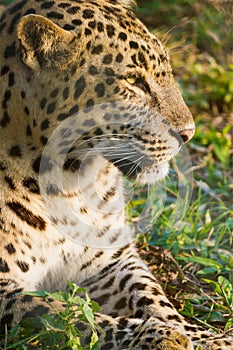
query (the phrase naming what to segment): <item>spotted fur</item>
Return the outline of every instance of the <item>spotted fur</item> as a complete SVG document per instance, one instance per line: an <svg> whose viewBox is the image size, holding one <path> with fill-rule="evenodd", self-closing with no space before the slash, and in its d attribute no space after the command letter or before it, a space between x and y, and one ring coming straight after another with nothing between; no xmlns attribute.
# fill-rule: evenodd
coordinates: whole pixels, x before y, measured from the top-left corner
<svg viewBox="0 0 233 350"><path fill-rule="evenodd" d="M131 238L132 229L128 226L124 211L124 188L122 180L122 172L144 183L157 181L167 175L169 159L178 152L182 143L188 141L193 135L194 127L192 118L173 79L168 54L158 39L151 34L130 10L130 1L116 0L57 0L53 1L37 0L18 0L3 12L0 24L0 91L1 103L0 126L0 175L1 181L0 202L1 255L0 259L1 293L0 313L2 333L28 315L35 317L50 311L46 304L34 298L18 294L24 290L30 291L40 289L65 290L68 279L86 288L92 298L101 304L101 313L96 315L96 322L107 331L100 335L100 349L183 349L190 350L202 345L205 350L233 350L232 339L223 335L215 335L188 323L180 316L166 297L161 287L140 259Z"/></svg>

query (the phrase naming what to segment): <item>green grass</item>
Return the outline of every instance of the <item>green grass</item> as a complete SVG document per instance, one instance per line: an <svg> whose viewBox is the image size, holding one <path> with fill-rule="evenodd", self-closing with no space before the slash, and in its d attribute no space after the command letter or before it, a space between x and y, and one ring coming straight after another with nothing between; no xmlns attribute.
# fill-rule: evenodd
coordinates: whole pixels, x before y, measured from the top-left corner
<svg viewBox="0 0 233 350"><path fill-rule="evenodd" d="M170 251L178 264L180 274L179 278L186 282L180 288L173 286L174 292L179 294L181 313L198 321L227 330L233 326L233 258L232 254L233 244L233 208L228 197L229 190L233 187L226 180L219 181L217 186L211 188L207 183L214 181L212 174L198 185L199 189L195 195L195 199L192 200L186 214L177 227L177 222L172 220L173 214L170 205L166 206L147 238L148 249L154 245L159 246ZM166 269L162 269L159 273L166 274ZM222 195L223 189L227 191L226 196ZM195 288L190 292L190 283ZM186 302L182 305L183 299Z"/></svg>

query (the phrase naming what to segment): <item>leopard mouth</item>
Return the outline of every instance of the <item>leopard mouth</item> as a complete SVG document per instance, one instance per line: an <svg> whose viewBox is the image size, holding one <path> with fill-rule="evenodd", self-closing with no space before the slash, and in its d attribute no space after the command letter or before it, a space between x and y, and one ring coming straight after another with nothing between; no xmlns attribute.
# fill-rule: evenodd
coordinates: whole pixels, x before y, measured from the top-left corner
<svg viewBox="0 0 233 350"><path fill-rule="evenodd" d="M138 183L145 184L152 184L163 179L164 178L168 175L169 167L169 163L167 162L161 163L163 164L157 165L153 164L153 162L150 162L151 164L144 168L130 161L124 161L121 159L114 161L115 166L117 162L117 168L121 171L123 175L130 179L134 180Z"/></svg>
<svg viewBox="0 0 233 350"><path fill-rule="evenodd" d="M123 175L131 179L136 179L138 175L142 172L142 169L140 165L133 162L132 160L122 159L118 158L120 159L109 160L123 173Z"/></svg>
<svg viewBox="0 0 233 350"><path fill-rule="evenodd" d="M179 152L180 146L176 145L172 150L168 148L167 150L165 146L162 154L161 147L151 149L146 148L143 144L132 142L127 141L124 146L121 139L121 146L117 145L117 153L116 151L116 147L113 146L113 142L111 140L111 147L109 143L105 150L102 149L102 156L113 164L121 171L123 175L130 179L132 179L139 183L154 183L162 179L167 176L169 168L169 160ZM111 153L111 149L113 150Z"/></svg>
<svg viewBox="0 0 233 350"><path fill-rule="evenodd" d="M153 183L162 179L168 174L169 166L169 161L180 151L183 141L179 134L170 127L169 123L159 116L151 122L152 126L148 125L148 121L141 123L137 123L137 120L130 121L128 124L120 125L118 132L114 132L114 134L104 135L105 141L101 140L101 153L103 157L112 163L127 177L143 183Z"/></svg>

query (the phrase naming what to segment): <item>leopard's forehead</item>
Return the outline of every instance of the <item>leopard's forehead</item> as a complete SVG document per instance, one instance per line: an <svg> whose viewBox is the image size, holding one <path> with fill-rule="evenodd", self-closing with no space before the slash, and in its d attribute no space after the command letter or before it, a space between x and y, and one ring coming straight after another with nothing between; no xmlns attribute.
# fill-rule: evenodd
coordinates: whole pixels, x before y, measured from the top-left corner
<svg viewBox="0 0 233 350"><path fill-rule="evenodd" d="M130 68L138 67L150 73L154 78L158 79L165 76L170 69L168 62L168 55L160 41L150 33L140 20L136 18L129 5L130 1L105 0L91 1L82 0L50 1L36 1L22 0L9 8L8 12L5 13L1 20L0 33L5 31L9 35L15 33L19 19L24 16L30 14L36 14L44 16L52 21L67 31L76 32L79 40L79 51L81 48L81 56L86 54L90 57L102 56L109 53L104 60L101 60L102 64L107 65L111 63L111 54L115 54L115 65L122 64L127 55L129 59L126 65ZM10 57L17 53L17 43L13 42L8 44L4 52L4 57Z"/></svg>
<svg viewBox="0 0 233 350"><path fill-rule="evenodd" d="M74 30L79 31L80 28L84 26L82 34L87 37L96 29L101 34L102 32L107 40L108 36L110 39L116 35L115 31L117 30L118 36L121 31L133 34L134 38L139 38L151 41L152 36L147 29L136 17L129 6L124 5L124 2L101 0L96 1L79 0L53 1L37 0L35 1L23 0L11 6L4 14L1 19L1 32L6 26L8 34L11 34L14 30L20 17L30 14L41 14L56 23L64 29L69 30ZM127 41L127 36L120 35L119 39L123 41ZM6 20L12 17L11 23L7 23ZM157 43L160 47L160 44L154 37L154 43Z"/></svg>

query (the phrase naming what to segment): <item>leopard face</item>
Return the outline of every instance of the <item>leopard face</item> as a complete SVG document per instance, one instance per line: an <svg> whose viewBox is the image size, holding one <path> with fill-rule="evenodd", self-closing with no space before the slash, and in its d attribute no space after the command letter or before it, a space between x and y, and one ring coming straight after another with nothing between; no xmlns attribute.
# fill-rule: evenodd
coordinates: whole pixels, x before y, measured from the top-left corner
<svg viewBox="0 0 233 350"><path fill-rule="evenodd" d="M85 141L97 133L113 140L115 148L121 134L130 147L125 152L118 146L124 160L109 159L124 172L144 182L153 182L165 176L168 170L167 161L178 152L182 143L187 141L192 137L194 129L192 117L183 100L173 78L168 54L159 40L151 34L132 12L127 1L94 1L39 2L23 1L13 6L3 15L1 29L1 50L4 54L1 58L1 82L2 114L1 125L6 139L7 130L11 133L13 141L12 145L6 140L8 153L12 148L19 148L20 153L29 152L34 160L38 159L53 132L66 120L72 116L77 115L78 126L85 134ZM110 102L113 113L103 113L97 117L80 117L78 113ZM132 152L138 153L133 161L126 155ZM86 141L86 146L89 150L94 144ZM22 146L21 139L25 137L25 142ZM138 165L138 159L144 159ZM118 108L113 103L119 103Z"/></svg>

